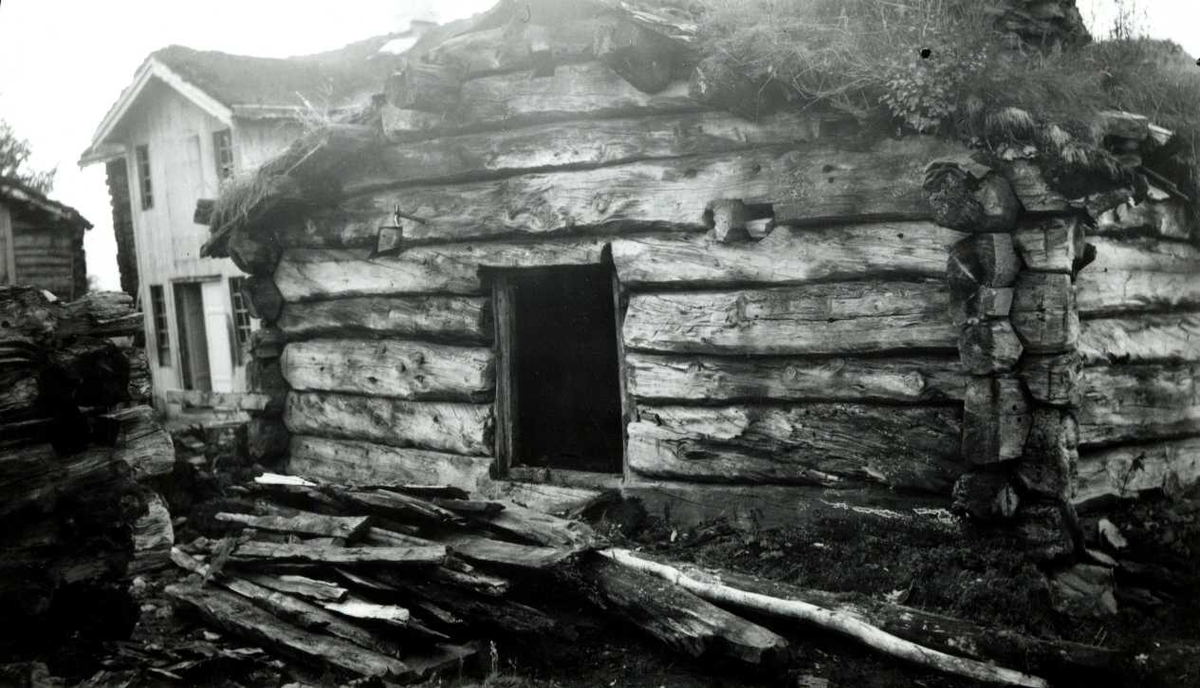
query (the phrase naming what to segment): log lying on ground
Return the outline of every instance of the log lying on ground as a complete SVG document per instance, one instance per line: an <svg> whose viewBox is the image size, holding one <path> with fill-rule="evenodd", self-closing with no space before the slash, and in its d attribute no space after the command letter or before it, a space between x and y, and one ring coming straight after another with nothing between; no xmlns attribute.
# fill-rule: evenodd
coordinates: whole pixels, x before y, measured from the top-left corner
<svg viewBox="0 0 1200 688"><path fill-rule="evenodd" d="M227 631L319 668L337 670L351 674L411 681L420 678L404 662L363 648L337 637L306 632L280 620L268 612L233 594L209 589L195 588L184 585L170 585L165 590L167 596L193 610L210 622Z"/></svg>
<svg viewBox="0 0 1200 688"><path fill-rule="evenodd" d="M439 545L424 547L331 547L250 541L239 545L230 556L230 561L261 564L274 563L302 562L345 565L356 564L387 564L397 566L420 566L437 565L445 560L446 549Z"/></svg>
<svg viewBox="0 0 1200 688"><path fill-rule="evenodd" d="M656 577L601 557L582 563L580 572L586 584L592 588L591 597L597 605L623 618L673 649L694 657L721 656L755 665L773 666L783 663L788 646L785 639L768 630L734 615Z"/></svg>
<svg viewBox="0 0 1200 688"><path fill-rule="evenodd" d="M959 333L947 316L949 303L947 290L941 282L899 282L877 281L819 284L748 291L640 294L632 295L623 328L624 343L628 350L655 352L706 354L849 354L914 349L955 351Z"/></svg>
<svg viewBox="0 0 1200 688"><path fill-rule="evenodd" d="M164 499L156 493L150 493L147 499L147 509L145 514L135 522L133 535L135 555L129 566L128 572L131 576L155 571L170 566L170 552L174 544L174 531L170 513Z"/></svg>
<svg viewBox="0 0 1200 688"><path fill-rule="evenodd" d="M1119 652L1105 648L1067 641L1042 639L1007 630L992 629L957 619L868 597L806 589L780 582L727 571L707 571L692 565L665 562L639 552L637 560L649 560L677 569L686 577L708 584L720 585L785 601L796 601L859 619L885 632L934 650L986 662L997 662L1065 681L1079 681L1085 676L1101 677L1119 668L1124 658ZM737 604L738 608L766 611Z"/></svg>
<svg viewBox="0 0 1200 688"><path fill-rule="evenodd" d="M297 513L286 516L271 515L265 516L222 512L215 515L216 520L242 524L252 528L287 533L294 533L351 539L363 532L369 523L369 517L341 517L310 513Z"/></svg>
<svg viewBox="0 0 1200 688"><path fill-rule="evenodd" d="M468 561L484 566L539 571L548 569L570 559L575 553L570 550L559 548L517 544L475 536L457 536L446 542L450 552Z"/></svg>
<svg viewBox="0 0 1200 688"><path fill-rule="evenodd" d="M503 510L493 515L475 519L476 523L490 530L534 544L577 551L596 546L601 540L591 528L581 522L559 518L507 501L501 501Z"/></svg>
<svg viewBox="0 0 1200 688"><path fill-rule="evenodd" d="M390 570L377 570L371 575L372 580L404 595L436 606L447 611L470 625L489 630L518 634L543 634L555 629L558 625L555 619L532 607L509 600L475 596L430 582L400 576Z"/></svg>
<svg viewBox="0 0 1200 688"><path fill-rule="evenodd" d="M346 589L336 584L299 575L286 574L280 575L258 574L247 574L243 576L246 580L262 587L320 602L338 602L344 600L348 593Z"/></svg>
<svg viewBox="0 0 1200 688"><path fill-rule="evenodd" d="M174 470L175 450L170 434L158 422L156 413L151 406L138 406L104 414L103 419L114 424L117 431L115 441L116 457L126 462L132 470L135 478L140 480L151 477L169 474Z"/></svg>
<svg viewBox="0 0 1200 688"><path fill-rule="evenodd" d="M854 615L825 609L804 601L780 599L757 593L740 590L718 583L695 580L674 567L639 558L628 551L612 549L600 552L605 558L631 570L661 579L708 600L751 610L763 614L793 619L845 634L877 650L896 657L945 672L982 681L1034 688L1049 688L1049 683L1038 677L930 649L886 632Z"/></svg>

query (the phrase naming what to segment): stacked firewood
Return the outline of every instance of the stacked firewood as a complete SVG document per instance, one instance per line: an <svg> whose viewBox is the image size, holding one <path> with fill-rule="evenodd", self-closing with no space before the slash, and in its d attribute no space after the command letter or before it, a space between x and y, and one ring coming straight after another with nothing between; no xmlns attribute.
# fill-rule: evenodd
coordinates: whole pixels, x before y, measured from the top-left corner
<svg viewBox="0 0 1200 688"><path fill-rule="evenodd" d="M127 592L135 568L152 568L155 555L164 560L169 554L171 522L164 505L137 482L172 471L174 454L169 435L159 426L147 402L150 386L144 352L129 342L143 326L128 294L98 293L64 305L45 292L30 287L0 286L0 524L0 605L8 622L0 632L0 653L51 646L58 640L73 636L101 638L128 635L138 613Z"/></svg>

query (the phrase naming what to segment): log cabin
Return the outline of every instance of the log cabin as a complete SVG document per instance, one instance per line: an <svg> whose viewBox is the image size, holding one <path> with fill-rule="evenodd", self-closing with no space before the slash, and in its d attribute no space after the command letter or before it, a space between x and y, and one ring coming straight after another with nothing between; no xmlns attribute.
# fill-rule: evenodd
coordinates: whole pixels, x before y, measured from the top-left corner
<svg viewBox="0 0 1200 688"><path fill-rule="evenodd" d="M42 193L15 179L0 176L0 285L19 285L33 286L51 293L61 300L71 300L82 297L88 290L86 261L83 243L84 232L93 226L74 209L50 199Z"/></svg>
<svg viewBox="0 0 1200 688"><path fill-rule="evenodd" d="M407 30L374 37L331 51L286 59L253 57L172 45L149 54L101 122L80 161L81 166L104 163L117 242L122 287L146 306L145 335L150 347L156 408L167 413L179 410L168 398L218 398L212 395L245 392L246 348L255 325L241 297L242 273L231 260L199 255L208 231L194 211L201 200L212 199L228 181L274 157L304 130L306 121L357 108L389 69L390 54L379 50L411 46L432 24L414 20Z"/></svg>
<svg viewBox="0 0 1200 688"><path fill-rule="evenodd" d="M1006 523L1047 559L1074 551L1078 510L1150 490L1175 489L1200 478L1200 424L1195 393L1200 256L1191 201L1148 169L1132 169L1145 194L1103 183L1068 193L1020 146L989 155L956 141L871 128L826 107L784 108L747 115L746 85L707 69L677 2L503 3L418 54L387 79L373 111L299 140L264 173L260 202L237 217L215 217L206 252L231 257L247 272L247 300L263 325L253 345L255 389L273 399L250 423L251 450L299 475L340 483L446 483L550 506L569 506L602 489L616 489L681 522L724 515L739 524L792 523L839 513L944 521L955 511L979 523ZM1160 147L1172 134L1128 112L1110 114L1127 147Z"/></svg>

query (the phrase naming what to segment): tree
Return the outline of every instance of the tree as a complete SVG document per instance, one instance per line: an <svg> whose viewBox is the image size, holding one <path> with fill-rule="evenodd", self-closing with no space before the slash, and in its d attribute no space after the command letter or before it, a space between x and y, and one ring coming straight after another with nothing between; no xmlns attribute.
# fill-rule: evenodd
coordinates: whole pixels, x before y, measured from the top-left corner
<svg viewBox="0 0 1200 688"><path fill-rule="evenodd" d="M8 123L0 118L0 176L16 180L44 194L48 193L52 190L56 168L45 171L36 171L29 169L26 163L31 154L31 150L27 140L19 138Z"/></svg>

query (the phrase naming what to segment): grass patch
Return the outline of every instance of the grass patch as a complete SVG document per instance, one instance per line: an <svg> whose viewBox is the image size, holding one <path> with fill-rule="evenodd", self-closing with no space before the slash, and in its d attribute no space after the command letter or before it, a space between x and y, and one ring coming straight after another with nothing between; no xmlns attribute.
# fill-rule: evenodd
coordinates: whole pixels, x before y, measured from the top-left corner
<svg viewBox="0 0 1200 688"><path fill-rule="evenodd" d="M1116 159L1102 148L1104 133L1095 127L1099 112L1116 109L1138 113L1177 133L1171 145L1155 155L1154 165L1194 199L1200 197L1200 174L1196 174L1200 135L1200 70L1177 44L1132 36L1089 43L1080 23L1063 20L1066 38L1033 45L1016 37L991 5L977 0L707 0L698 28L706 54L763 85L763 91L780 90L799 108L819 103L904 130L954 137L987 149L1005 143L1034 145L1052 166L1060 165L1075 173L1099 174L1116 180L1122 173Z"/></svg>

